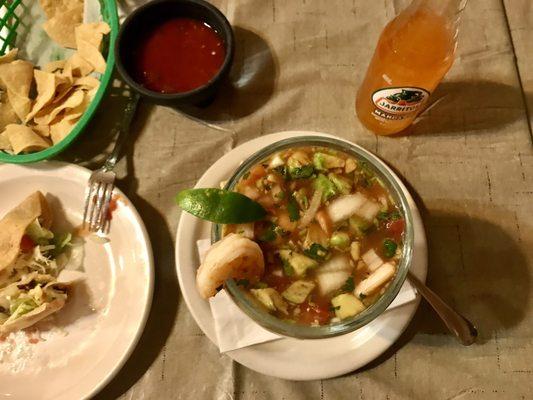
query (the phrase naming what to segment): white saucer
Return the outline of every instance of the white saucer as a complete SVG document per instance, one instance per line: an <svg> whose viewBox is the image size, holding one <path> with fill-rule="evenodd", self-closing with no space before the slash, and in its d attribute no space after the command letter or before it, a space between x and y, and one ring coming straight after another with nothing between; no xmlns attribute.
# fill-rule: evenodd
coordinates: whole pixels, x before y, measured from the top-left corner
<svg viewBox="0 0 533 400"><path fill-rule="evenodd" d="M352 333L332 338L317 340L301 340L290 338L264 343L232 351L227 353L232 359L249 368L264 374L291 380L308 380L329 378L341 375L360 368L379 356L395 342L410 322L418 306L420 299L419 295L415 301L387 311L366 326ZM187 305L198 325L216 346L216 338L209 303L200 297L195 288L195 275L199 263L196 247L197 240L210 237L210 223L183 212L178 227L176 239L176 266L181 290ZM263 136L240 145L222 157L209 168L197 183L196 187L219 187L220 182L228 179L241 162L260 149L270 144L289 137L309 135L332 136L327 134L303 131L289 131ZM425 281L427 270L427 249L425 233L420 215L417 208L405 186L397 179L410 203L414 222L414 249L411 270L420 280Z"/></svg>
<svg viewBox="0 0 533 400"><path fill-rule="evenodd" d="M94 396L119 370L132 352L142 333L151 305L154 277L152 252L149 239L143 223L133 205L116 187L114 193L118 196L116 209L113 213L108 243L103 244L87 239L84 245L84 280L76 286L64 309L53 316L53 321L45 325L51 330L41 330L40 336L47 340L32 344L27 342L24 332L16 333L19 340L12 350L7 347L8 341L0 342L0 398L19 399L49 399L60 400L85 399ZM54 216L54 225L58 231L70 231L81 224L85 200L85 191L91 171L75 165L57 162L45 162L28 166L21 166L9 164L0 165L0 218L35 190L40 190L50 200Z"/></svg>

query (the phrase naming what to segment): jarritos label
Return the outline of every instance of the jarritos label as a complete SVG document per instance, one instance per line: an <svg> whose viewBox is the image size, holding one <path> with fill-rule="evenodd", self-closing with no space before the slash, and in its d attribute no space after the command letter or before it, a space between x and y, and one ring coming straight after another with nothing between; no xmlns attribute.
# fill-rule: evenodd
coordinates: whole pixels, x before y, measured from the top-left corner
<svg viewBox="0 0 533 400"><path fill-rule="evenodd" d="M377 116L391 120L401 120L410 117L419 112L429 97L430 93L422 88L412 87L400 87L396 88L386 88L375 91L372 96L372 101L375 106L373 113Z"/></svg>

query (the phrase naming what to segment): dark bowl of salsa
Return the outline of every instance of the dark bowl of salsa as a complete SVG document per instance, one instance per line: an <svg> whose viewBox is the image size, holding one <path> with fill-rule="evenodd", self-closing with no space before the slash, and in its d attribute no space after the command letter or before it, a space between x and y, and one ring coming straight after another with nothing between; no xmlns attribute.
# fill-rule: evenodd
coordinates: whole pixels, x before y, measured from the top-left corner
<svg viewBox="0 0 533 400"><path fill-rule="evenodd" d="M234 48L234 35L230 24L223 14L214 6L204 0L154 0L135 10L123 23L116 42L116 66L126 83L142 95L156 103L166 105L192 104L196 105L207 102L214 97L220 84L229 72L233 58Z"/></svg>

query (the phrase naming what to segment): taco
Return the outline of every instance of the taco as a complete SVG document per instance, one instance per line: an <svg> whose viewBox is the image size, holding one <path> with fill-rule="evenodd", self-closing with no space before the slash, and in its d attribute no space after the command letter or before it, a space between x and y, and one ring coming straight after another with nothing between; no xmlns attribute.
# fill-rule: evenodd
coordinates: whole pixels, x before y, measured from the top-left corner
<svg viewBox="0 0 533 400"><path fill-rule="evenodd" d="M26 328L58 311L65 305L70 287L69 282L58 282L58 276L68 261L68 249L72 238L70 234L54 234L50 229L52 225L52 215L49 204L41 192L35 192L7 214L0 221L0 333L6 333Z"/></svg>

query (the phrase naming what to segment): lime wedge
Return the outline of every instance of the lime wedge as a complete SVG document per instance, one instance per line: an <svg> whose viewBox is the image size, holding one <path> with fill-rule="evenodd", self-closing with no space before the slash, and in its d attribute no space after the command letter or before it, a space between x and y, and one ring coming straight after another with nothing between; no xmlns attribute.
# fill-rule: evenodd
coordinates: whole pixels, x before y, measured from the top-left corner
<svg viewBox="0 0 533 400"><path fill-rule="evenodd" d="M234 224L251 222L263 219L267 212L260 204L239 193L221 189L210 188L204 189L189 189L179 192L176 198L177 204L185 211L199 218L216 223L225 224Z"/></svg>

